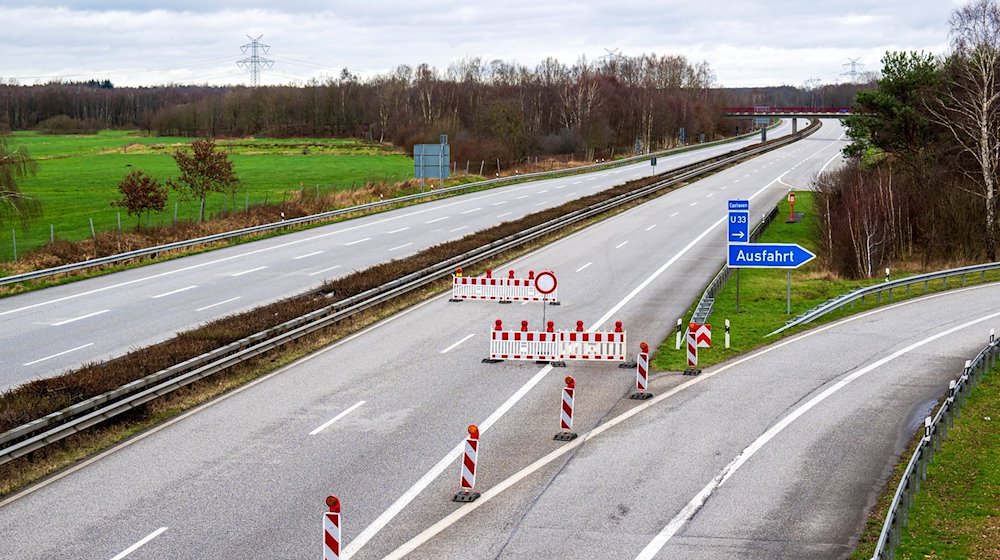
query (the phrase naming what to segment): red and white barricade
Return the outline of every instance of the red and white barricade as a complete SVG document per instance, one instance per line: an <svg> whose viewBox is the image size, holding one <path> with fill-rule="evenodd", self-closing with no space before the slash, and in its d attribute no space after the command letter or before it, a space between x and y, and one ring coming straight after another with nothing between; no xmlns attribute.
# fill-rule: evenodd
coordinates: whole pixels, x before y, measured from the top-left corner
<svg viewBox="0 0 1000 560"><path fill-rule="evenodd" d="M453 281L452 300L458 301L465 300L480 300L503 301L507 298L506 280L502 278L482 277L468 277L453 275Z"/></svg>
<svg viewBox="0 0 1000 560"><path fill-rule="evenodd" d="M697 325L694 331L695 341L698 348L711 348L711 324L696 324L692 323L692 325Z"/></svg>
<svg viewBox="0 0 1000 560"><path fill-rule="evenodd" d="M528 331L527 321L522 321L520 331L504 330L501 319L497 319L491 335L489 360L495 361L506 360L557 361L573 360L582 361L614 361L623 362L626 356L627 338L619 320L613 332L584 332L582 321L578 321L576 331L555 331L552 320L547 323L546 331Z"/></svg>
<svg viewBox="0 0 1000 560"><path fill-rule="evenodd" d="M648 370L649 348L645 342L640 343L640 350L637 355L636 364L636 385L637 393L631 394L630 399L643 400L650 398L653 394L646 392L648 385Z"/></svg>
<svg viewBox="0 0 1000 560"><path fill-rule="evenodd" d="M468 431L469 435L465 442L464 453L463 452L461 471L460 491L453 496L453 501L462 502L471 502L481 496L478 492L471 492L475 485L476 472L478 460L479 432L477 425L468 425Z"/></svg>
<svg viewBox="0 0 1000 560"><path fill-rule="evenodd" d="M561 344L560 352L562 360L603 361L613 361L624 362L626 354L626 334L620 321L616 322L615 330L610 332L584 332L582 321L578 321L576 331L562 331L560 340Z"/></svg>
<svg viewBox="0 0 1000 560"><path fill-rule="evenodd" d="M569 441L576 438L577 434L572 432L574 411L575 393L575 379L571 376L567 376L565 379L566 386L562 389L562 396L560 406L560 432L555 435L553 439L559 441Z"/></svg>
<svg viewBox="0 0 1000 560"><path fill-rule="evenodd" d="M698 350L699 346L705 347L710 346L710 326L707 331L703 328L705 325L694 323L689 323L687 338L687 355L688 367L683 374L688 375L698 375L702 370L697 369L698 363ZM702 336L700 340L704 341L706 331L708 338L708 345L699 344L699 334Z"/></svg>
<svg viewBox="0 0 1000 560"><path fill-rule="evenodd" d="M341 556L341 515L340 511L341 507L339 500L336 496L327 496L326 503L331 511L324 513L323 526L324 530L323 557L324 560L340 560Z"/></svg>
<svg viewBox="0 0 1000 560"><path fill-rule="evenodd" d="M502 302L525 301L544 301L554 304L558 303L557 287L553 287L551 292L544 294L538 291L534 271L529 271L529 278L515 278L513 270L508 271L508 278L493 278L490 269L484 277L463 277L460 268L453 277L452 301L475 300L484 300Z"/></svg>
<svg viewBox="0 0 1000 560"><path fill-rule="evenodd" d="M515 331L503 330L501 319L497 319L491 335L490 360L514 360L553 361L559 359L559 339L560 333L550 330L546 332L532 331L527 330L527 321L522 321L521 330ZM549 322L549 329L552 329L552 322Z"/></svg>

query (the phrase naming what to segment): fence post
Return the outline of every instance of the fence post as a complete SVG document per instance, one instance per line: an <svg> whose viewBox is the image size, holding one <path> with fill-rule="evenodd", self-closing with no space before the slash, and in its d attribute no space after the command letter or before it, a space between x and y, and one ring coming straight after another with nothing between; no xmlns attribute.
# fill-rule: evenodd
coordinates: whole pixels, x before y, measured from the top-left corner
<svg viewBox="0 0 1000 560"><path fill-rule="evenodd" d="M93 221L93 217L89 218L91 231L92 232L92 236L96 242L96 233Z"/></svg>
<svg viewBox="0 0 1000 560"><path fill-rule="evenodd" d="M17 262L17 253L16 236L16 232L15 227L12 226L12 238L13 256L13 260Z"/></svg>
<svg viewBox="0 0 1000 560"><path fill-rule="evenodd" d="M119 235L122 231L121 220L120 211L119 211L115 214L117 214L117 228ZM148 226L148 215L147 213L147 228Z"/></svg>
<svg viewBox="0 0 1000 560"><path fill-rule="evenodd" d="M54 245L54 224L50 224L50 243L53 243Z"/></svg>

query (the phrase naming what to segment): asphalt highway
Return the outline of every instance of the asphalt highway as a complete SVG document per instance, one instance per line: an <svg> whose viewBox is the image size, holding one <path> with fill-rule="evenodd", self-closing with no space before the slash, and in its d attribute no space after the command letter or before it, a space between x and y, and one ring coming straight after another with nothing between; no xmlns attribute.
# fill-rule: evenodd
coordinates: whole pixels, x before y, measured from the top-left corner
<svg viewBox="0 0 1000 560"><path fill-rule="evenodd" d="M425 248L631 180L675 168L758 142L752 139L660 158L655 168L646 162L590 174L532 182L459 196L245 244L15 296L0 300L0 344L6 349L0 359L0 391L32 379L54 375L83 364L119 356L133 348L147 346L208 321L298 294L323 282L378 263L407 256ZM791 132L791 125L787 123L768 134L771 139Z"/></svg>
<svg viewBox="0 0 1000 560"><path fill-rule="evenodd" d="M344 538L351 558L612 558L840 558L847 554L879 487L933 401L1000 324L1000 287L989 286L943 294L886 308L806 333L693 378L665 372L651 377L652 400L630 401L635 372L610 365L571 363L566 369L523 362L484 364L492 322L542 324L540 304L449 303L446 296L435 298L155 429L0 504L0 558L318 558L324 497L337 493L344 505ZM593 332L624 321L631 357L642 340L657 345L724 261L726 198L748 198L756 216L821 169L836 164L843 143L840 125L829 121L817 135L698 182L581 231L509 264L515 271L552 269L558 276L562 305L544 311L562 329L580 320ZM477 488L484 496L468 506L451 502L459 481L458 450L470 422L482 430ZM577 380L576 441L557 443L559 394L566 374ZM736 337L750 316L733 318Z"/></svg>

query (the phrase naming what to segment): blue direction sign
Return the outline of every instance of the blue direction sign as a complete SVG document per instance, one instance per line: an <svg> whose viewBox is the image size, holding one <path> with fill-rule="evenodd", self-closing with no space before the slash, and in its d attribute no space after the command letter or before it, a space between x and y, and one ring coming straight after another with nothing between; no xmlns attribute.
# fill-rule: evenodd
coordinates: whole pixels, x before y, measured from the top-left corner
<svg viewBox="0 0 1000 560"><path fill-rule="evenodd" d="M816 255L799 245L781 243L767 244L762 243L758 244L728 244L727 266L734 268L797 268L814 259Z"/></svg>
<svg viewBox="0 0 1000 560"><path fill-rule="evenodd" d="M728 207L729 211L728 218L728 243L745 243L749 241L749 200L728 200Z"/></svg>

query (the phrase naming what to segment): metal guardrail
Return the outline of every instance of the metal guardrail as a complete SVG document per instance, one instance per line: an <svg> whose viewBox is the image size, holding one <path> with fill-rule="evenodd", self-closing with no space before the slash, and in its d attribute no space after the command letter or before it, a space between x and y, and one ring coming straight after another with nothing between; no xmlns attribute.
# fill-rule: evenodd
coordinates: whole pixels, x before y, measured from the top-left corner
<svg viewBox="0 0 1000 560"><path fill-rule="evenodd" d="M659 190L783 146L804 136L803 132L745 152L720 158L709 164L694 164L669 173L669 178L573 212L400 278L368 291L351 297L127 384L116 389L17 427L0 435L0 464L18 458L154 399L315 331L333 324L358 312L430 283L451 273L455 267L465 267L573 224L654 193Z"/></svg>
<svg viewBox="0 0 1000 560"><path fill-rule="evenodd" d="M967 396L982 379L985 373L992 370L1000 360L1000 343L991 331L989 344L971 361L967 361L961 376L949 383L948 395L935 415L926 417L924 424L924 434L907 465L890 505L890 506L871 560L893 560L902 534L902 529L908 525L908 513L922 481L926 480L929 463L933 463L935 453L940 450L942 440L946 438L948 429L954 426L954 419L959 417Z"/></svg>
<svg viewBox="0 0 1000 560"><path fill-rule="evenodd" d="M698 303L692 316L691 322L698 323L705 323L710 315L717 294L726 284L734 269L724 264L720 271L710 283L703 293ZM761 220L753 229L748 236L749 242L755 242L767 227L771 224L778 214L778 209L776 205L772 210L764 215Z"/></svg>
<svg viewBox="0 0 1000 560"><path fill-rule="evenodd" d="M808 323L826 314L843 307L856 301L863 303L867 296L876 295L878 303L882 300L883 292L888 292L888 301L893 301L893 290L902 287L906 287L906 296L910 296L912 285L923 283L923 291L927 292L929 288L929 282L933 280L943 280L943 287L947 289L949 277L961 277L961 283L964 287L968 274L980 273L984 281L986 272L1000 269L1000 262L994 262L951 269L907 277L866 287L861 288L834 298L792 319L782 327L765 336L769 337L794 327Z"/></svg>
<svg viewBox="0 0 1000 560"><path fill-rule="evenodd" d="M648 159L653 156L660 156L692 150L690 146L578 167L497 178L417 193L326 212L201 237L127 252L0 278L1 286L102 266L111 265L147 256L155 256L162 252L186 249L206 244L235 239L245 236L263 234L286 228L326 221L339 216L372 210L445 194L519 182L528 179L539 179L545 177L557 177L621 166ZM758 132L699 145L698 149L717 146L756 136Z"/></svg>

